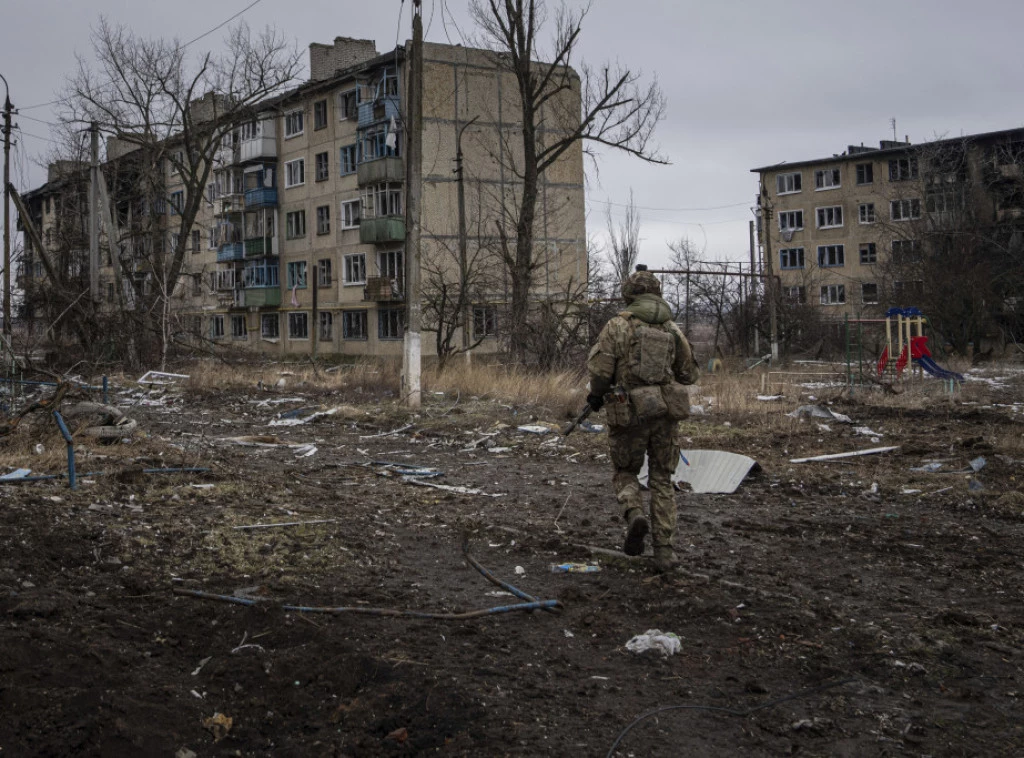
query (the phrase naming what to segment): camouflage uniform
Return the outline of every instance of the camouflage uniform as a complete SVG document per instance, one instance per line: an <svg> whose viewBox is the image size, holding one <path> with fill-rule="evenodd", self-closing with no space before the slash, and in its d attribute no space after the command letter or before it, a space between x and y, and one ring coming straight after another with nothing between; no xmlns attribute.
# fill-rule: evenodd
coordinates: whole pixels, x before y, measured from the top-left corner
<svg viewBox="0 0 1024 758"><path fill-rule="evenodd" d="M632 275L623 286L623 295L628 305L626 310L612 318L601 332L587 359L592 395L605 395L608 411L610 454L614 468L613 485L633 537L633 521L643 513L641 490L637 477L647 453L651 502L652 539L659 567L676 560L672 548L676 523L676 503L670 478L680 457L676 436L678 416L674 419L666 415L649 420L641 419L623 406L612 406L618 402L612 388L633 389L639 385L630 368L630 352L635 330L644 325L671 334L675 339L670 372L658 384L671 381L686 385L695 383L699 373L689 344L679 328L671 319L671 309L660 296L660 282L650 273L642 270ZM647 527L645 521L640 537L639 553ZM631 553L627 536L627 553Z"/></svg>

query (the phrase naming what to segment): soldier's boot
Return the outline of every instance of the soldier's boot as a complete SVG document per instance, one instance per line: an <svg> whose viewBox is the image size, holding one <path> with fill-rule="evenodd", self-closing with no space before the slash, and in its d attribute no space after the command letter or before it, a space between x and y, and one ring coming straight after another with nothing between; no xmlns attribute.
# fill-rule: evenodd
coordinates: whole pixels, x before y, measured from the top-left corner
<svg viewBox="0 0 1024 758"><path fill-rule="evenodd" d="M642 554L644 549L644 541L650 530L650 524L640 508L631 508L626 512L627 530L623 550L627 556L637 556Z"/></svg>
<svg viewBox="0 0 1024 758"><path fill-rule="evenodd" d="M677 568L680 564L678 557L671 546L660 545L654 547L654 556L653 561L655 569L660 573L665 573L670 572Z"/></svg>

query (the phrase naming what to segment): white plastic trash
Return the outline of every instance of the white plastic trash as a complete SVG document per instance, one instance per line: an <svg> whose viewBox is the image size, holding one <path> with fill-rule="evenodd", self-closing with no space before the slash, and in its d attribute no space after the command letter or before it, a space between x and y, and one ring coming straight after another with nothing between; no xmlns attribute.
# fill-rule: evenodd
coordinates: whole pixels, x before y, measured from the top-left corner
<svg viewBox="0 0 1024 758"><path fill-rule="evenodd" d="M627 642L625 646L627 650L639 654L651 649L658 652L665 658L678 652L681 648L681 641L675 633L666 632L656 629L649 629L644 634L636 635Z"/></svg>

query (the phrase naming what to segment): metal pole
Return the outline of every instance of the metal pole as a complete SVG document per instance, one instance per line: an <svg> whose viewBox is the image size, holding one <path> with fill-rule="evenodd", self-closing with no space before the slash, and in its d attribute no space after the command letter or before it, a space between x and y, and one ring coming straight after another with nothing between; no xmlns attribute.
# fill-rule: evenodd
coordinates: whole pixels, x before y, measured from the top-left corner
<svg viewBox="0 0 1024 758"><path fill-rule="evenodd" d="M475 122L479 118L475 116L460 128L457 137L456 169L458 194L460 274L460 295L462 327L462 348L464 352L467 366L471 364L469 325L468 268L468 244L466 224L463 156L461 141L465 129Z"/></svg>
<svg viewBox="0 0 1024 758"><path fill-rule="evenodd" d="M413 37L406 84L408 96L407 119L407 181L406 216L407 320L404 344L403 389L408 407L415 410L421 408L421 332L420 253L421 232L420 227L420 206L422 183L422 120L423 40L421 0L413 0Z"/></svg>
<svg viewBox="0 0 1024 758"><path fill-rule="evenodd" d="M99 184L98 180L99 166L98 124L93 121L90 126L90 143L91 147L90 180L88 195L89 207L89 268L90 296L94 306L99 302Z"/></svg>
<svg viewBox="0 0 1024 758"><path fill-rule="evenodd" d="M13 107L9 97L9 90L6 79L1 75L5 85L5 98L3 118L3 159L4 163L3 174L4 187L3 192L4 201L3 226L3 300L3 334L10 339L12 333L11 312L11 274L10 212L9 208L10 198L10 158L11 136L12 129L11 118Z"/></svg>

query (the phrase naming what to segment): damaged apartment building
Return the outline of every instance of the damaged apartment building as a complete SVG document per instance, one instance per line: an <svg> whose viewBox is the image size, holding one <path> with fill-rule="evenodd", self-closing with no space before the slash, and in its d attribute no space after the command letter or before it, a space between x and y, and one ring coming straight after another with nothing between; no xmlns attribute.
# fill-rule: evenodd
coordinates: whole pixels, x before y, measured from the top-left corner
<svg viewBox="0 0 1024 758"><path fill-rule="evenodd" d="M824 158L780 163L751 170L759 176L760 246L764 271L778 277L784 302L813 309L826 321L840 322L845 318L880 318L890 307L918 307L936 323L945 339L956 344L1020 332L1023 311L1021 259L1024 255L1024 129L1012 129L915 144L905 141L881 141L878 146L849 146L845 152Z"/></svg>
<svg viewBox="0 0 1024 758"><path fill-rule="evenodd" d="M281 354L400 355L406 312L406 115L408 56L404 47L379 55L372 41L338 37L333 44L310 44L310 79L289 92L261 103L252 116L223 137L195 224L187 232L187 256L170 298L176 331L216 343ZM520 112L516 82L486 51L429 43L424 45L422 163L411 168L421 174L421 267L426 355L434 345L431 315L444 310L431 298L465 282L471 301L463 310L470 337L482 350L495 351L510 287L498 244L515 236L515 203L521 191L516 162ZM533 298L557 298L571 282L585 282L587 273L582 149L578 143L541 177L535 243L542 251ZM47 245L61 238L62 229L86 230L88 170L80 164L51 165L47 184L23 195L30 215ZM179 221L176 216L185 188L170 166L164 172L164 197L152 207L131 200L131 181L112 182L110 193L123 230L131 226L130 215L156 220L160 239L143 241L147 256L178 243ZM123 277L152 278L142 256L123 240L118 254L104 241L100 255L98 304L108 312L124 307L129 291ZM27 297L46 277L28 235L17 282ZM468 255L460 259L456 153L462 147ZM107 143L105 177L111 164L130 165L131 154L113 137ZM87 261L87 235L77 233L69 244ZM572 100L568 110L580 110L578 85L558 95ZM135 261L127 267L117 259L127 255ZM31 320L31 306L21 314Z"/></svg>

